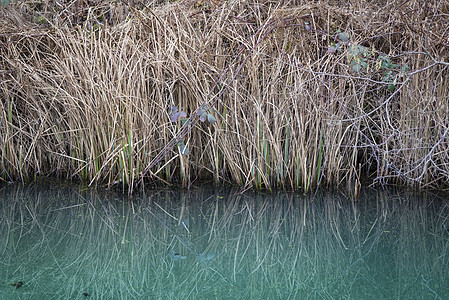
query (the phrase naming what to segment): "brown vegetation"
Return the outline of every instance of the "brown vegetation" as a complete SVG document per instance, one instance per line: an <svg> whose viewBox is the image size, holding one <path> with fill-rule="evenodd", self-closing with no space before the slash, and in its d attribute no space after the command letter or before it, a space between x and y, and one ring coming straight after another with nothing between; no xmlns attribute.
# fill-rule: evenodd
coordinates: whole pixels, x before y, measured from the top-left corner
<svg viewBox="0 0 449 300"><path fill-rule="evenodd" d="M309 1L216 1L172 1L152 2L79 1L21 1L0 9L0 97L2 105L0 135L1 177L5 180L30 180L37 176L57 176L81 179L93 183L122 184L132 191L136 184L150 181L181 182L187 187L197 179L212 178L217 182L233 182L242 186L300 188L306 191L313 186L349 184L357 191L362 177L374 178L374 183L395 182L421 187L447 188L449 181L448 47L449 43L449 7L438 1L322 1L316 4ZM170 109L173 105L189 114L189 122L171 122ZM198 122L200 109L206 109L218 120L214 123ZM177 145L181 140L189 150L185 156Z"/></svg>

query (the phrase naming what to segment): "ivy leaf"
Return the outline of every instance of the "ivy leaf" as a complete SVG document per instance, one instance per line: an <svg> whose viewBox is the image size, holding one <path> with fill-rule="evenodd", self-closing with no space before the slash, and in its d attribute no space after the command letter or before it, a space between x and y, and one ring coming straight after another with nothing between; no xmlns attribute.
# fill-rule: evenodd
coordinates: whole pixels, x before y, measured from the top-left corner
<svg viewBox="0 0 449 300"><path fill-rule="evenodd" d="M334 54L336 53L337 49L338 48L334 45L331 45L328 50L327 53Z"/></svg>
<svg viewBox="0 0 449 300"><path fill-rule="evenodd" d="M186 156L189 154L189 150L186 145L184 145L180 148L181 154L182 154Z"/></svg>
<svg viewBox="0 0 449 300"><path fill-rule="evenodd" d="M212 124L216 122L216 119L212 114L208 113L207 115L207 119L211 124L212 122Z"/></svg>
<svg viewBox="0 0 449 300"><path fill-rule="evenodd" d="M339 33L337 36L337 38L341 41L345 43L349 41L350 35L346 32L341 32L343 33Z"/></svg>
<svg viewBox="0 0 449 300"><path fill-rule="evenodd" d="M186 118L185 118L181 120L181 123L184 127L184 125L192 123L191 122L191 120Z"/></svg>
<svg viewBox="0 0 449 300"><path fill-rule="evenodd" d="M183 119L187 117L187 113L183 111L179 112L175 112L174 114L172 114L171 118L171 122L175 122L179 119Z"/></svg>
<svg viewBox="0 0 449 300"><path fill-rule="evenodd" d="M171 122L176 122L179 117L180 113L179 112L175 112L177 113L172 114L170 121L171 119Z"/></svg>
<svg viewBox="0 0 449 300"><path fill-rule="evenodd" d="M170 113L171 115L177 112L178 112L178 107L176 106L171 106L170 109Z"/></svg>
<svg viewBox="0 0 449 300"><path fill-rule="evenodd" d="M397 64L390 64L389 67L393 69L399 67L399 65Z"/></svg>
<svg viewBox="0 0 449 300"><path fill-rule="evenodd" d="M306 22L304 23L306 31L310 31L311 29L311 28L308 22Z"/></svg>
<svg viewBox="0 0 449 300"><path fill-rule="evenodd" d="M196 113L199 115L199 119L201 122L205 122L207 117L207 114L205 109L201 109Z"/></svg>
<svg viewBox="0 0 449 300"><path fill-rule="evenodd" d="M178 142L178 146L182 155L187 155L189 154L189 150L187 146L186 146L182 140Z"/></svg>
<svg viewBox="0 0 449 300"><path fill-rule="evenodd" d="M353 68L354 72L359 72L361 69L361 64L359 63L357 63L353 65Z"/></svg>

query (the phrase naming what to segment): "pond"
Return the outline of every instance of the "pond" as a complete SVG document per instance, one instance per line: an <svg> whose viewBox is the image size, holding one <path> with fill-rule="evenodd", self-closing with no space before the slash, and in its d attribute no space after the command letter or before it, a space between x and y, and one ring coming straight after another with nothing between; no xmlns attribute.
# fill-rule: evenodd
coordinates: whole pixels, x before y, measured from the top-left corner
<svg viewBox="0 0 449 300"><path fill-rule="evenodd" d="M379 190L363 189L357 202L353 202L342 191L321 192L311 195L283 192L264 193L252 192L239 193L239 189L204 187L188 190L158 189L129 197L111 192L100 192L67 185L36 184L25 186L7 186L0 189L0 299L449 299L449 198L443 194L419 194L399 189Z"/></svg>

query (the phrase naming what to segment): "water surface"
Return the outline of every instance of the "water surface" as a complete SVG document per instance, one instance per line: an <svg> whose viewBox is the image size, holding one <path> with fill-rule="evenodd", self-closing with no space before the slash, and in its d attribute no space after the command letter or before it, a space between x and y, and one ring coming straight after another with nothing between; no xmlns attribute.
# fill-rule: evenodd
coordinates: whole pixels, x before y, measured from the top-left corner
<svg viewBox="0 0 449 300"><path fill-rule="evenodd" d="M359 202L352 202L344 193L334 192L305 196L299 193L240 193L230 188L199 188L188 191L160 189L130 198L110 192L97 192L71 186L41 185L3 187L0 191L0 298L5 299L449 299L449 202L445 195L415 194L398 190L383 191L363 190Z"/></svg>

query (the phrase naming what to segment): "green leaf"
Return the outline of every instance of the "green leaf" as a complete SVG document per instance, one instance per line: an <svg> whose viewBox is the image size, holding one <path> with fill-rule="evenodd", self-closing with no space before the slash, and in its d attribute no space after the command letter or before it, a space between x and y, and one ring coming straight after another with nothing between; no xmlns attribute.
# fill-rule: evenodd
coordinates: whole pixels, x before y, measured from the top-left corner
<svg viewBox="0 0 449 300"><path fill-rule="evenodd" d="M361 69L361 64L359 63L357 63L353 65L353 68L354 72L359 72Z"/></svg>
<svg viewBox="0 0 449 300"><path fill-rule="evenodd" d="M171 122L175 122L179 119L183 119L187 117L187 113L183 111L179 112L175 112L171 117Z"/></svg>
<svg viewBox="0 0 449 300"><path fill-rule="evenodd" d="M176 106L171 106L170 109L170 114L174 114L174 113L178 112L178 107Z"/></svg>
<svg viewBox="0 0 449 300"><path fill-rule="evenodd" d="M389 82L390 80L390 75L388 74L384 76L383 75L382 80L384 82Z"/></svg>
<svg viewBox="0 0 449 300"><path fill-rule="evenodd" d="M400 66L397 64L390 64L391 65L388 67L392 68L396 68Z"/></svg>
<svg viewBox="0 0 449 300"><path fill-rule="evenodd" d="M311 29L311 28L308 22L304 22L304 24L306 31L310 31Z"/></svg>
<svg viewBox="0 0 449 300"><path fill-rule="evenodd" d="M186 146L182 140L178 142L178 146L180 150L181 154L186 155L190 154L189 153L188 147Z"/></svg>
<svg viewBox="0 0 449 300"><path fill-rule="evenodd" d="M216 119L212 114L208 113L207 115L207 119L211 124L212 122L212 124L216 122Z"/></svg>
<svg viewBox="0 0 449 300"><path fill-rule="evenodd" d="M2 0L2 5L5 7L10 4L10 0Z"/></svg>
<svg viewBox="0 0 449 300"><path fill-rule="evenodd" d="M331 45L328 50L327 52L333 54L335 54L337 50L338 49L334 46L336 45Z"/></svg>
<svg viewBox="0 0 449 300"><path fill-rule="evenodd" d="M187 156L189 154L189 150L185 144L184 147L183 145L180 149L181 153L182 154Z"/></svg>
<svg viewBox="0 0 449 300"><path fill-rule="evenodd" d="M381 66L384 68L389 68L390 64L391 64L391 60L389 58L383 57L382 59Z"/></svg>
<svg viewBox="0 0 449 300"><path fill-rule="evenodd" d="M410 68L408 65L404 65L401 69L401 72L405 73L406 72L411 69Z"/></svg>
<svg viewBox="0 0 449 300"><path fill-rule="evenodd" d="M394 91L395 87L395 85L393 84L389 84L388 86L388 90L392 92Z"/></svg>
<svg viewBox="0 0 449 300"><path fill-rule="evenodd" d="M341 32L343 33L339 33L337 36L337 38L343 42L345 42L345 43L349 41L350 35L346 32Z"/></svg>
<svg viewBox="0 0 449 300"><path fill-rule="evenodd" d="M205 109L200 109L197 113L198 116L199 114L199 118L201 122L205 122L207 117L207 113Z"/></svg>

